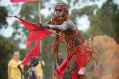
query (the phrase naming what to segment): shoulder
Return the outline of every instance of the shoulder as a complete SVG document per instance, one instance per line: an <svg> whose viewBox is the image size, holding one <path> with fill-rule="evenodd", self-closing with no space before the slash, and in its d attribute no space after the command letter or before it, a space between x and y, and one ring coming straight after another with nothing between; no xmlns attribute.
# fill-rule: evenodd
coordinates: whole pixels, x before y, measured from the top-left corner
<svg viewBox="0 0 119 79"><path fill-rule="evenodd" d="M19 65L20 64L20 67L23 68L24 68L24 65L22 63L21 65L22 61L20 59L19 62L17 64Z"/></svg>
<svg viewBox="0 0 119 79"><path fill-rule="evenodd" d="M68 22L72 22L72 20L70 19L65 20Z"/></svg>
<svg viewBox="0 0 119 79"><path fill-rule="evenodd" d="M67 19L66 22L68 25L76 26L76 23L71 20L72 19Z"/></svg>
<svg viewBox="0 0 119 79"><path fill-rule="evenodd" d="M20 60L19 59L18 64L21 64L23 62Z"/></svg>
<svg viewBox="0 0 119 79"><path fill-rule="evenodd" d="M8 66L9 66L14 63L14 60L12 59L8 62Z"/></svg>
<svg viewBox="0 0 119 79"><path fill-rule="evenodd" d="M14 61L12 58L9 62L9 63L13 63Z"/></svg>

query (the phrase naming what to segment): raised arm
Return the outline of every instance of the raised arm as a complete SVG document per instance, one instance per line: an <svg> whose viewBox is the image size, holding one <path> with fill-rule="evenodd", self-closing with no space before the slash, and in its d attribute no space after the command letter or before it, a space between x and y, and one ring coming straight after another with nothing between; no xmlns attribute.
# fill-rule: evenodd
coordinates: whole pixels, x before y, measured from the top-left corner
<svg viewBox="0 0 119 79"><path fill-rule="evenodd" d="M56 25L46 24L39 24L39 27L44 28L45 28L57 31L65 30L69 27L67 26L68 24L66 20L65 22L60 25Z"/></svg>

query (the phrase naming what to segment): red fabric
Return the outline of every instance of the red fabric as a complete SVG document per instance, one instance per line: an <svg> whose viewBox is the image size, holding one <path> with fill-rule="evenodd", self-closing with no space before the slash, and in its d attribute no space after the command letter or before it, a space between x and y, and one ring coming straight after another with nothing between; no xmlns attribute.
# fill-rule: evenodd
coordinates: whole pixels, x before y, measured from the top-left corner
<svg viewBox="0 0 119 79"><path fill-rule="evenodd" d="M58 77L58 79L61 79L61 76L67 65L67 60L65 59L60 66L56 69L56 73Z"/></svg>
<svg viewBox="0 0 119 79"><path fill-rule="evenodd" d="M31 31L28 36L28 38L26 42L27 47L29 47L31 42L36 41L34 40L39 40L51 34L52 32L46 29L40 28L37 26L38 25L31 22L24 20L21 18L16 17L18 16L13 16L16 18L20 20L24 25L27 29Z"/></svg>
<svg viewBox="0 0 119 79"><path fill-rule="evenodd" d="M79 71L82 67L85 67L91 56L90 53L81 51L80 47L77 47L76 50L78 53L73 55L71 59L76 61L78 65L78 67L72 75L70 79L77 79L77 75Z"/></svg>
<svg viewBox="0 0 119 79"><path fill-rule="evenodd" d="M71 51L68 55L68 61L65 60L63 64L60 65L56 71L58 76L58 79L61 79L61 76L65 69L67 65L66 61L67 62L71 60L75 60L78 66L79 67L75 70L70 79L77 79L77 75L79 71L81 68L81 67L85 67L85 66L89 60L90 58L90 53L86 53L84 54L80 53L82 52L80 48L78 46L75 50L79 53L76 54L72 54Z"/></svg>
<svg viewBox="0 0 119 79"><path fill-rule="evenodd" d="M25 64L23 65L28 64L29 59L34 56L38 57L39 55L40 42L39 40L34 47L27 55L22 62L22 64Z"/></svg>
<svg viewBox="0 0 119 79"><path fill-rule="evenodd" d="M35 2L39 0L11 0L11 2L15 2L13 3L20 2Z"/></svg>
<svg viewBox="0 0 119 79"><path fill-rule="evenodd" d="M36 41L34 40L39 40L51 34L53 32L51 32L46 29L38 29L40 30L32 31L30 32L27 39L26 43L27 47L29 47L31 42Z"/></svg>
<svg viewBox="0 0 119 79"><path fill-rule="evenodd" d="M37 24L32 23L32 22L25 20L16 16L13 16L22 22L27 29L31 31L36 30L38 30L39 29L37 25Z"/></svg>

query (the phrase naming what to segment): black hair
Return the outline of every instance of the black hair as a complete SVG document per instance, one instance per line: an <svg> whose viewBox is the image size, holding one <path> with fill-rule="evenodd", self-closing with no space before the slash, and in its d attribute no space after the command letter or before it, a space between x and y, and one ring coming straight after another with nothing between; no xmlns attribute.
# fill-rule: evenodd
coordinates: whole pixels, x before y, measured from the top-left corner
<svg viewBox="0 0 119 79"><path fill-rule="evenodd" d="M31 57L30 60L30 66L36 67L39 63L39 61L38 57Z"/></svg>

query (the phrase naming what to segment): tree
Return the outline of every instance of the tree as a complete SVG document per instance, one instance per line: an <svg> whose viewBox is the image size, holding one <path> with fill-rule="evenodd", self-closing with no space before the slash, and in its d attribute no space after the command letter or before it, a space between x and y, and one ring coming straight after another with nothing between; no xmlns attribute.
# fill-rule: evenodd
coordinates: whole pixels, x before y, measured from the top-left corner
<svg viewBox="0 0 119 79"><path fill-rule="evenodd" d="M8 16L8 9L7 11L6 7L0 6L0 28L1 30L2 26L7 25L6 17Z"/></svg>
<svg viewBox="0 0 119 79"><path fill-rule="evenodd" d="M111 36L119 43L118 33L119 29L118 27L119 25L118 21L119 19L119 12L118 8L116 4L114 4L112 0L107 0L106 4L105 2L101 9L98 9L96 15L90 16L91 15L87 15L89 16L90 23L91 21L90 27L87 32L88 34L89 32L89 38L90 36L103 35L105 34Z"/></svg>
<svg viewBox="0 0 119 79"><path fill-rule="evenodd" d="M8 62L11 58L12 57L12 53L15 51L19 51L19 48L17 42L14 41L9 39L10 38L5 38L1 36L0 37L0 61L1 59L0 64L0 76L1 74L0 78L3 79L7 79L7 70Z"/></svg>

